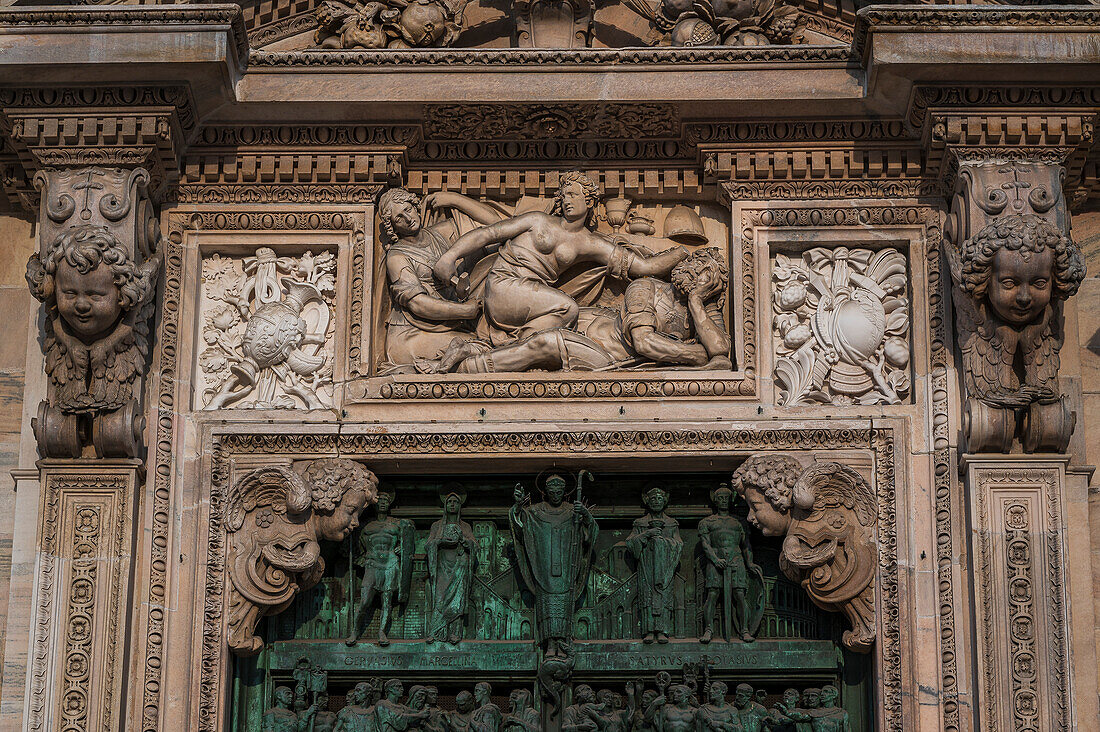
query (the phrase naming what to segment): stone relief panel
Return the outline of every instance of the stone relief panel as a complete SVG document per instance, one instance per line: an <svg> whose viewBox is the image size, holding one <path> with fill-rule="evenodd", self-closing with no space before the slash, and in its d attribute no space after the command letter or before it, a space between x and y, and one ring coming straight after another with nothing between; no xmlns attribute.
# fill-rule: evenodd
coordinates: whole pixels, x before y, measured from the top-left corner
<svg viewBox="0 0 1100 732"><path fill-rule="evenodd" d="M202 292L199 310L202 344L199 356L196 400L202 409L244 408L263 409L323 409L332 405L337 254L330 250L306 251L296 256L280 256L270 247L259 247L252 256L239 257L212 253L202 259Z"/></svg>
<svg viewBox="0 0 1100 732"><path fill-rule="evenodd" d="M781 407L814 404L898 404L906 401L910 390L910 311L907 293L908 268L905 256L895 248L874 249L839 247L816 247L797 256L775 253L772 262L772 322L777 402Z"/></svg>
<svg viewBox="0 0 1100 732"><path fill-rule="evenodd" d="M460 48L497 47L570 49L592 47L680 46L746 46L789 45L806 41L809 17L788 0L657 0L631 0L620 7L602 5L586 0L549 3L542 0L518 0L505 6L474 0L371 0L323 0L313 10L313 32L307 43L313 47L327 49L393 49L455 47ZM297 34L309 24L303 17L261 34L269 38Z"/></svg>
<svg viewBox="0 0 1100 732"><path fill-rule="evenodd" d="M556 188L548 198L526 197L512 203L479 200L447 190L421 197L405 189L389 189L379 197L378 222L384 261L386 301L379 319L385 322L378 374L464 374L674 369L728 372L734 368L726 297L730 281L725 226L712 218L705 224L699 208L681 204L662 208L659 235L653 209L622 197L603 198L599 185L580 172L560 174Z"/></svg>

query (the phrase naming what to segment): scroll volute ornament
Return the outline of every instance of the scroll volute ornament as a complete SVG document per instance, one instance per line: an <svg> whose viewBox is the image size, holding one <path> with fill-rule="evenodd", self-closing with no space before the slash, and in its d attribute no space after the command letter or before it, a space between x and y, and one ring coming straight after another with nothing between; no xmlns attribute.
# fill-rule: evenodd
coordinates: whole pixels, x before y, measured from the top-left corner
<svg viewBox="0 0 1100 732"><path fill-rule="evenodd" d="M963 434L968 452L1009 452L1018 436L1025 452L1065 452L1076 420L1058 386L1059 351L1064 341L1062 303L1075 294L1086 273L1081 251L1068 235L1068 217L1062 192L1063 168L1042 162L1003 162L963 163L960 167L943 243L952 273L956 319L967 399L964 414Z"/></svg>
<svg viewBox="0 0 1100 732"><path fill-rule="evenodd" d="M253 655L263 647L263 640L254 633L262 616L277 614L287 608L299 592L315 585L325 571L319 541L342 541L358 526L360 513L377 499L378 478L373 473L354 461L337 458L314 460L301 472L283 466L261 467L246 473L231 487L224 519L228 540L227 567L230 583L228 644L238 655Z"/></svg>
<svg viewBox="0 0 1100 732"><path fill-rule="evenodd" d="M804 469L796 459L782 455L757 455L746 460L731 477L734 489L749 505L748 521L766 536L784 537L779 562L784 575L801 585L815 604L825 610L844 613L853 628L844 632L842 642L849 650L865 653L870 651L876 638L875 579L877 565L876 514L875 496L870 486L858 472L838 462L817 462Z"/></svg>
<svg viewBox="0 0 1100 732"><path fill-rule="evenodd" d="M97 457L139 457L142 450L143 414L141 403L142 380L147 371L150 346L149 333L160 261L156 249L161 232L147 192L149 174L141 168L131 170L90 167L72 170L39 171L33 180L41 192L40 249L28 261L26 277L33 295L45 304L46 322L42 340L48 384L47 399L41 403L33 428L43 457L80 458L89 444Z"/></svg>

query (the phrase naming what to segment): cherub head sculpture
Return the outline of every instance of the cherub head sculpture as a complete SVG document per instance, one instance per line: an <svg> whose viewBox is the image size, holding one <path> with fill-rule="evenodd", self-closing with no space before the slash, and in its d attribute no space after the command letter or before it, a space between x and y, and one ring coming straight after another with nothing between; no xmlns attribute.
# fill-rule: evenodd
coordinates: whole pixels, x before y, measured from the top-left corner
<svg viewBox="0 0 1100 732"><path fill-rule="evenodd" d="M978 303L985 303L1001 321L1018 328L1035 323L1044 316L1052 302L1064 301L1076 293L1085 273L1081 252L1077 244L1047 219L1031 214L1001 216L995 219L964 243L961 253L962 289Z"/></svg>
<svg viewBox="0 0 1100 732"><path fill-rule="evenodd" d="M55 306L65 329L85 344L89 344L106 336L118 325L123 315L149 300L155 285L156 268L154 261L138 267L120 240L105 226L79 225L64 231L51 242L42 258L37 254L32 255L27 266L27 279L33 295L41 301Z"/></svg>
<svg viewBox="0 0 1100 732"><path fill-rule="evenodd" d="M313 460L301 473L288 467L264 467L249 471L234 483L227 496L224 523L229 544L227 568L230 580L229 645L239 655L252 655L262 648L264 641L254 634L260 617L280 612L292 602L297 592L312 587L324 573L324 562L321 558L319 540L342 541L358 526L359 515L367 505L376 501L378 480L375 474L354 461L338 458Z"/></svg>
<svg viewBox="0 0 1100 732"><path fill-rule="evenodd" d="M752 456L733 473L733 488L749 505L748 522L767 536L784 536L793 520L804 517L813 504L813 495L795 495L794 490L802 470L801 464L792 457L781 455Z"/></svg>
<svg viewBox="0 0 1100 732"><path fill-rule="evenodd" d="M551 214L570 220L584 219L586 227L591 228L595 226L598 212L597 204L600 196L600 187L586 175L578 171L569 171L561 175L558 188L554 198Z"/></svg>
<svg viewBox="0 0 1100 732"><path fill-rule="evenodd" d="M780 558L780 567L790 580L800 583L815 604L826 610L845 613L853 629L844 633L843 642L851 651L868 652L875 639L874 579L877 567L876 526L876 501L871 488L859 473L847 466L834 462L817 462L806 468L790 456L765 454L750 457L732 475L733 488L750 505L749 522L767 536L784 536Z"/></svg>
<svg viewBox="0 0 1100 732"><path fill-rule="evenodd" d="M33 295L46 304L48 322L44 342L47 372L51 378L52 403L63 413L92 414L119 409L132 399L134 382L143 370L148 351L148 319L151 314L158 265L155 259L138 264L125 246L106 226L81 225L68 228L51 241L42 254L34 254L28 262L26 277Z"/></svg>
<svg viewBox="0 0 1100 732"><path fill-rule="evenodd" d="M384 245L388 246L406 236L414 236L419 232L422 225L421 212L421 198L414 193L404 188L390 188L383 192L379 197L377 206L380 226L384 234Z"/></svg>
<svg viewBox="0 0 1100 732"><path fill-rule="evenodd" d="M676 291L684 296L698 289L705 302L717 298L720 303L728 286L729 270L718 250L712 247L707 247L695 251L674 267L671 273L671 281Z"/></svg>

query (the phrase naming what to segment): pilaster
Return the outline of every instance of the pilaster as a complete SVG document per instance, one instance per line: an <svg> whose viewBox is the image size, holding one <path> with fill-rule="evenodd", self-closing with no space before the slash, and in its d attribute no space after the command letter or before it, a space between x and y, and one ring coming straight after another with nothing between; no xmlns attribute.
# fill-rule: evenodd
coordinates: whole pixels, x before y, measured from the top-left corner
<svg viewBox="0 0 1100 732"><path fill-rule="evenodd" d="M131 560L134 542L133 514L142 469L137 460L43 460L40 464L41 492L35 575L33 642L28 664L30 679L25 728L39 730L101 730L109 732L122 729L126 685L125 670L131 584Z"/></svg>
<svg viewBox="0 0 1100 732"><path fill-rule="evenodd" d="M978 730L1031 730L1047 732L1076 729L1069 656L1069 614L1066 583L1066 457L1055 455L1016 456L990 455L966 455L962 461L968 488L973 589L976 619L977 704Z"/></svg>

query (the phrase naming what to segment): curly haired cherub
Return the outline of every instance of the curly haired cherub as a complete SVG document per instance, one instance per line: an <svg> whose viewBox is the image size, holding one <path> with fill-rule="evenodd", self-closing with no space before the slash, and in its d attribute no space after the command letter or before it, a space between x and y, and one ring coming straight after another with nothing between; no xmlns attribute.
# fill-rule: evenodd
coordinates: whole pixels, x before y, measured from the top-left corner
<svg viewBox="0 0 1100 732"><path fill-rule="evenodd" d="M47 321L44 338L45 370L50 379L51 405L62 413L91 416L120 409L132 400L134 385L143 368L149 349L148 320L152 310L159 260L136 262L123 243L105 226L85 224L68 228L52 240L42 253L30 256L26 277L33 295L46 305Z"/></svg>
<svg viewBox="0 0 1100 732"><path fill-rule="evenodd" d="M996 218L956 249L949 247L953 275L962 297L956 299L967 390L971 396L993 407L1022 408L1034 402L1049 403L1059 400L1056 380L1059 364L1058 352L1063 340L1060 312L1061 303L1075 294L1086 273L1079 247L1052 222L1035 214L1015 214Z"/></svg>

